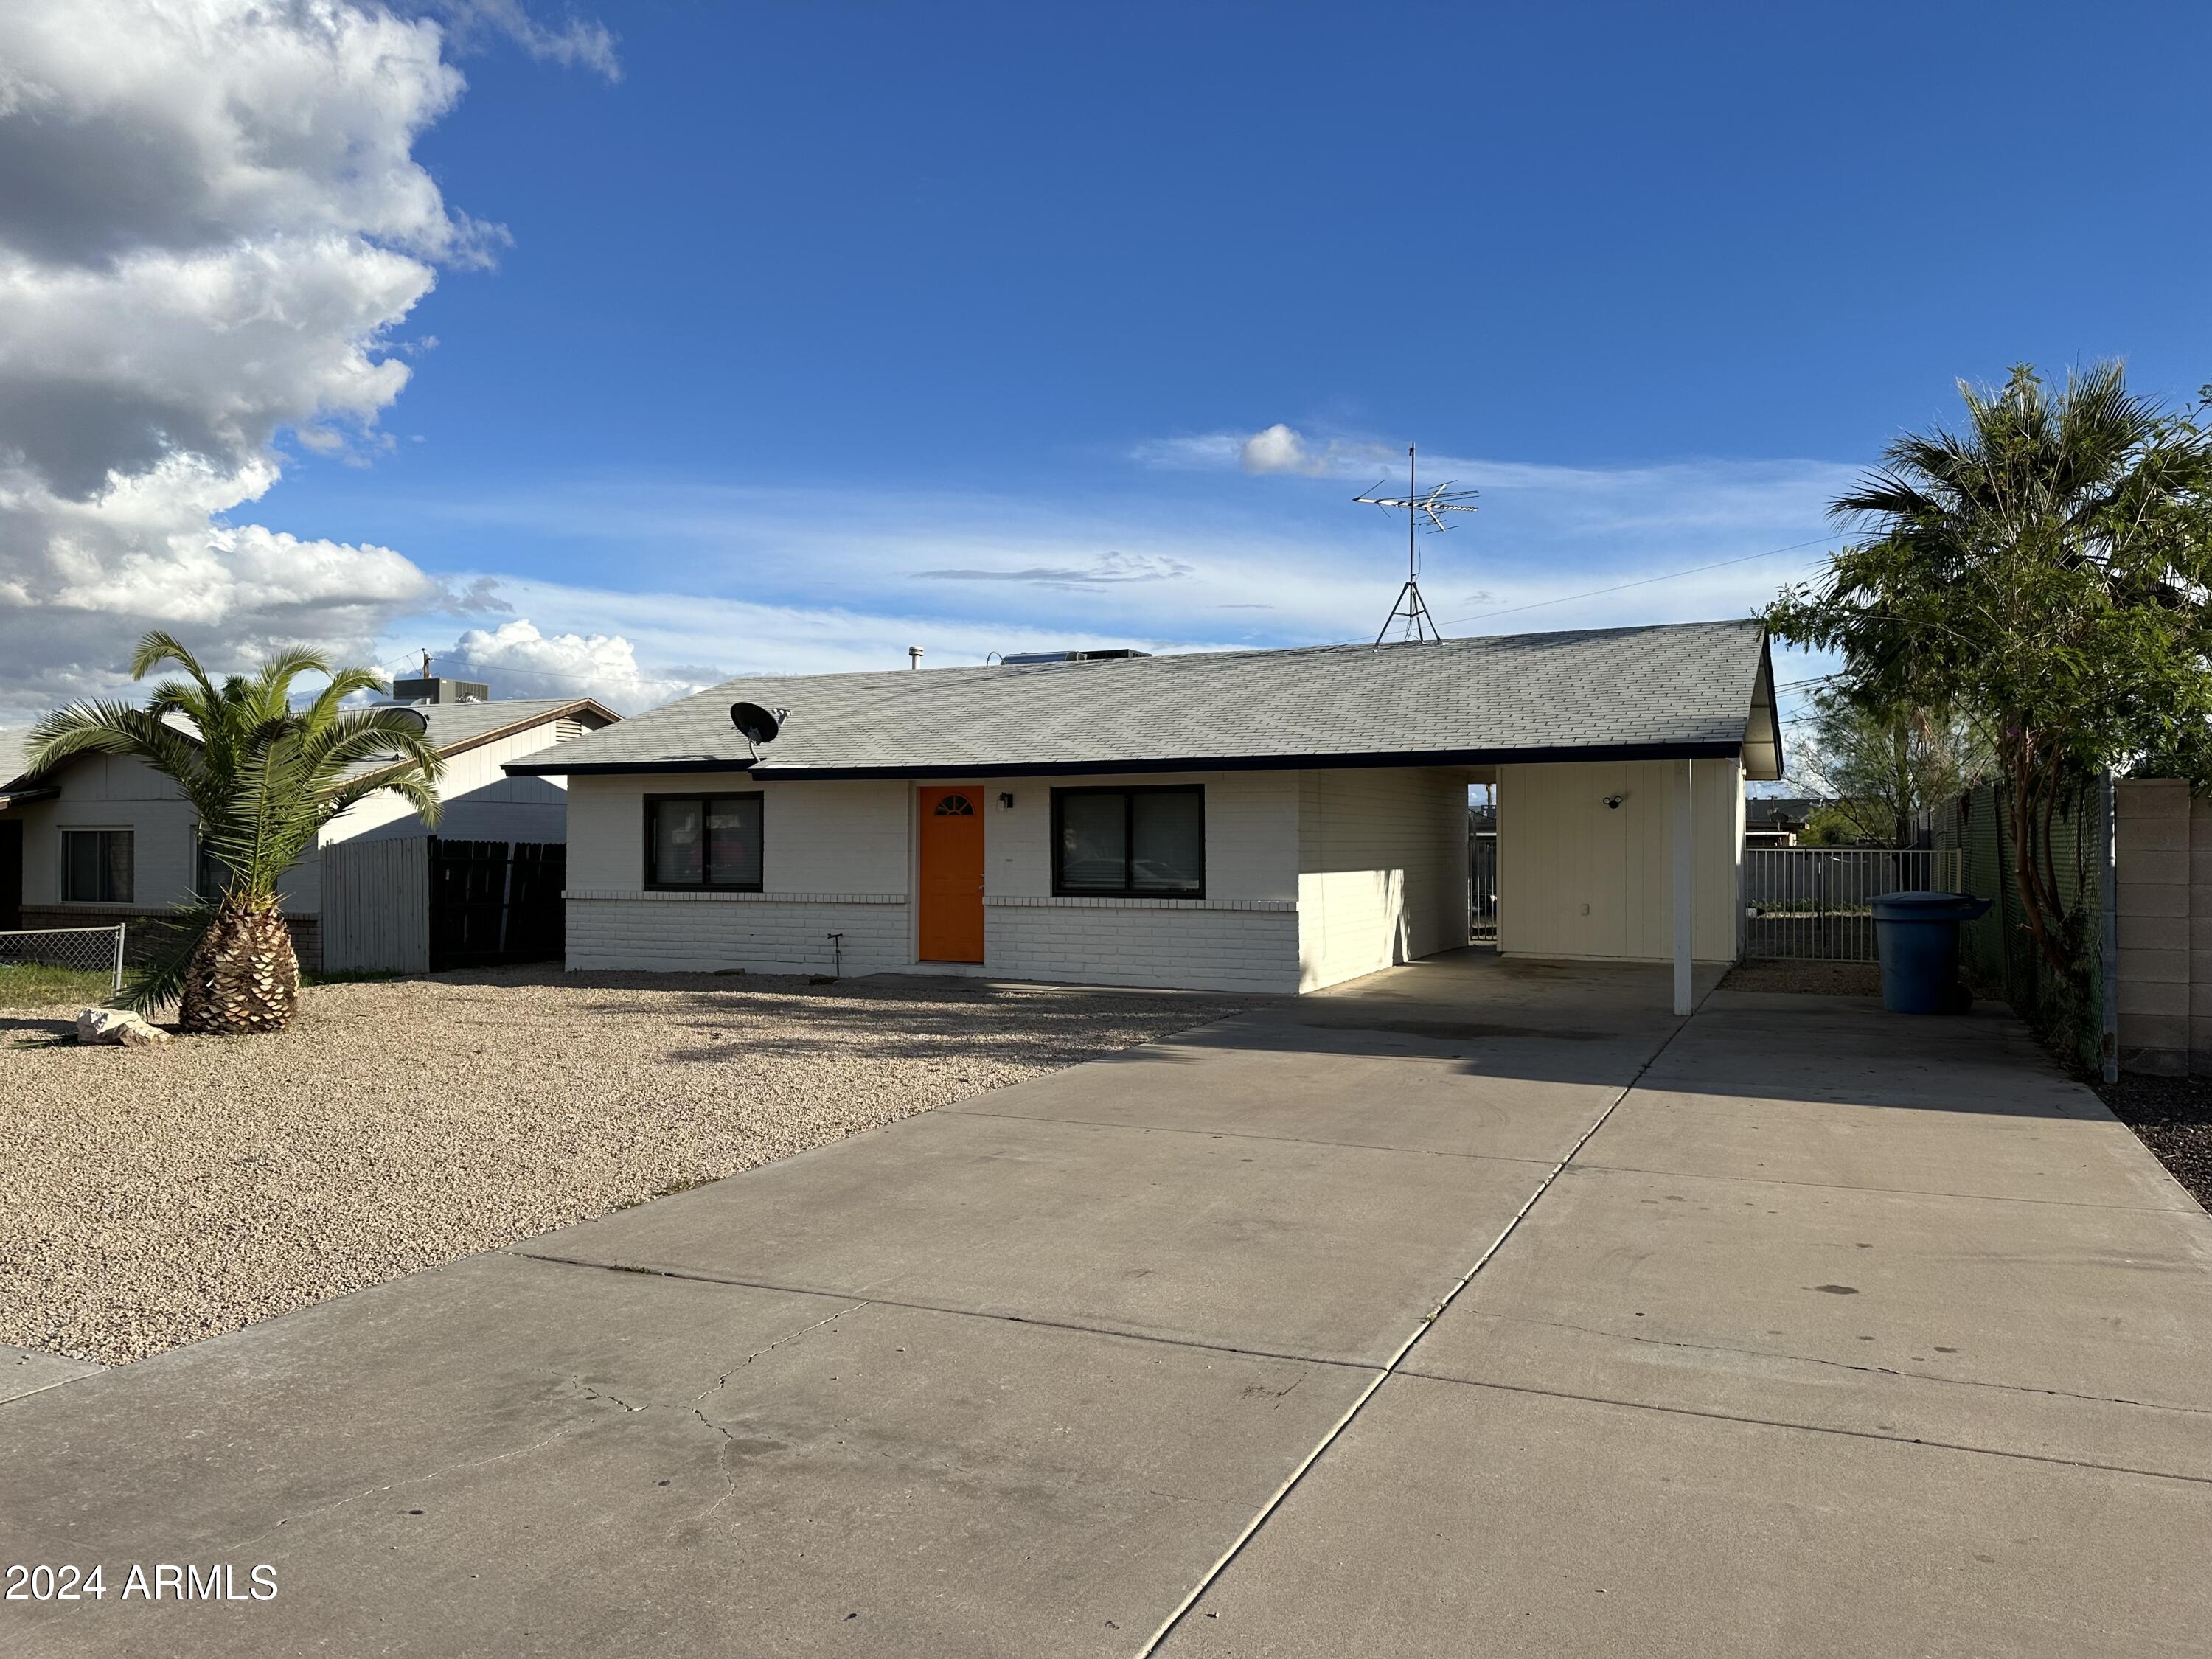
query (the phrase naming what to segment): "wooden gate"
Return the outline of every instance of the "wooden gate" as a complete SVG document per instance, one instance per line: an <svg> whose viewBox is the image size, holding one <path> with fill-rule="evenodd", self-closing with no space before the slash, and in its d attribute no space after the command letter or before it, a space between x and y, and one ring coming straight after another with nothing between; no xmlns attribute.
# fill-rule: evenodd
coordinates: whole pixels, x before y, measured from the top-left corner
<svg viewBox="0 0 2212 1659"><path fill-rule="evenodd" d="M433 971L559 958L564 952L565 844L450 840L433 837L428 843L430 967Z"/></svg>

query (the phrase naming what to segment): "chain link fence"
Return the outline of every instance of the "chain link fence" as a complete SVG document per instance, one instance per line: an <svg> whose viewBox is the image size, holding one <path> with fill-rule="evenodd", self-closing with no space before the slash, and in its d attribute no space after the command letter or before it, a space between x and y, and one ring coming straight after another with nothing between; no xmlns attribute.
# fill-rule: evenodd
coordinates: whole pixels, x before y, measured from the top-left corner
<svg viewBox="0 0 2212 1659"><path fill-rule="evenodd" d="M107 984L109 996L119 993L122 985L125 945L125 927L119 925L97 927L0 931L0 974L31 977L43 969L54 974L78 974L97 977Z"/></svg>

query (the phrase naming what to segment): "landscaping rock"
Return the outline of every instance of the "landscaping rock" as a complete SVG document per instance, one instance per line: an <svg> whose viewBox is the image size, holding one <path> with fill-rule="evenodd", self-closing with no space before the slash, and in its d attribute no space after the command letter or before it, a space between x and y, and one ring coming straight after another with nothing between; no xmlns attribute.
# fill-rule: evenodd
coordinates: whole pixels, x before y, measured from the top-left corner
<svg viewBox="0 0 2212 1659"><path fill-rule="evenodd" d="M78 1013L75 1025L79 1044L108 1044L134 1047L147 1047L171 1042L172 1035L131 1012L117 1009L86 1007Z"/></svg>

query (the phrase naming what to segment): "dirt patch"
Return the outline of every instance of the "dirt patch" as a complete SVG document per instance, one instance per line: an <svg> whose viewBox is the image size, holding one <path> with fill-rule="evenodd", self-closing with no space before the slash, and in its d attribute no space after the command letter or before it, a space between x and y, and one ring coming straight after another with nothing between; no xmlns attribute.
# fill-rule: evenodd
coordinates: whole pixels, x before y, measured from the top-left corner
<svg viewBox="0 0 2212 1659"><path fill-rule="evenodd" d="M2114 1083L2093 1082L2090 1085L2118 1118L2128 1125L2182 1186L2204 1207L2212 1211L2212 1079L2124 1074Z"/></svg>
<svg viewBox="0 0 2212 1659"><path fill-rule="evenodd" d="M185 1039L153 1050L54 1044L73 1009L0 1020L0 1343L113 1363L127 1360L790 1155L851 1133L1206 1022L1252 1000L939 980L865 980L813 987L801 979L506 972L309 988L295 1029L278 1036Z"/></svg>
<svg viewBox="0 0 2212 1659"><path fill-rule="evenodd" d="M1878 963L1783 959L1757 959L1738 963L1722 981L1722 990L1877 998L1881 994Z"/></svg>

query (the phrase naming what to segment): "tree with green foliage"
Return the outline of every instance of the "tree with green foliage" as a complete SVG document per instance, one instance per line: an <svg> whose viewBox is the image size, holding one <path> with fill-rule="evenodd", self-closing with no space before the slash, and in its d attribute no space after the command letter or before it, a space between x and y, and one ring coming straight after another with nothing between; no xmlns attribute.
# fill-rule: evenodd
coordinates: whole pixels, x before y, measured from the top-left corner
<svg viewBox="0 0 2212 1659"><path fill-rule="evenodd" d="M389 687L368 668L332 668L322 657L301 648L278 652L250 677L228 677L218 688L185 646L160 630L143 639L131 665L134 679L170 663L185 672L156 685L143 707L113 700L90 700L60 709L34 726L26 761L34 776L78 754L133 755L174 781L198 812L201 845L223 874L222 890L179 907L161 951L134 970L122 995L125 1006L143 1012L175 1001L183 1030L234 1034L284 1030L295 1014L300 970L277 890L280 878L314 844L324 824L381 789L396 792L428 823L434 823L441 804L435 787L444 763L416 711L400 706L344 707L346 696ZM293 707L292 685L302 675L325 675L328 684L301 708Z"/></svg>
<svg viewBox="0 0 2212 1659"><path fill-rule="evenodd" d="M2054 387L2023 365L1999 388L1960 387L1968 416L1963 428L1901 436L1886 451L1885 464L1832 505L1835 516L1872 533L1835 554L1820 580L1786 589L1765 616L1777 636L1844 654L1838 692L1868 708L1951 708L1975 725L1990 747L2014 823L2011 877L2042 959L2062 975L2081 957L2082 919L2067 908L2051 850L2053 814L2091 778L2152 756L2201 789L2212 784L2212 439L2204 428L2212 391L2179 413L2129 392L2121 365L2102 362Z"/></svg>
<svg viewBox="0 0 2212 1659"><path fill-rule="evenodd" d="M1989 770L1988 751L1974 724L1953 714L1915 708L1872 708L1842 691L1828 688L1814 697L1807 740L1800 746L1796 769L1828 797L1823 810L1833 816L1841 831L1837 843L1865 842L1901 848L1911 845L1920 815L1954 798Z"/></svg>

